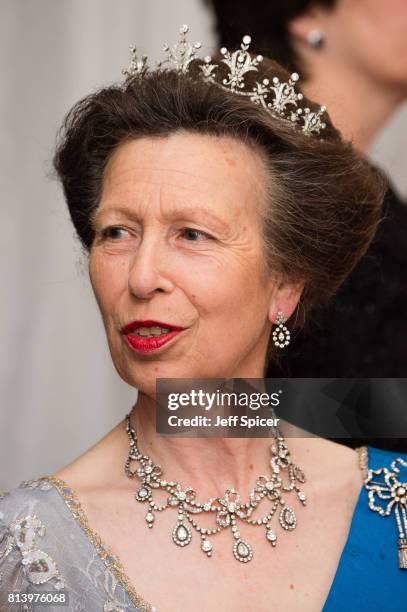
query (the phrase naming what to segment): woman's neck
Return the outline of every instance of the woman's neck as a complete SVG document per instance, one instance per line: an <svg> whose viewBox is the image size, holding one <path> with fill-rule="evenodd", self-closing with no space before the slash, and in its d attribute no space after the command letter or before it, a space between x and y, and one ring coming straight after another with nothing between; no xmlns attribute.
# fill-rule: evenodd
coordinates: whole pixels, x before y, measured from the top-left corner
<svg viewBox="0 0 407 612"><path fill-rule="evenodd" d="M310 77L302 86L305 94L310 98L325 106L334 124L347 140L351 140L356 149L366 154L370 149L374 140L396 109L406 97L407 91L390 83L378 82L351 67L337 64L333 66L322 64L314 64L314 69Z"/></svg>
<svg viewBox="0 0 407 612"><path fill-rule="evenodd" d="M163 468L163 478L179 482L184 486L192 486L201 497L222 496L227 487L233 487L248 491L254 477L264 472L267 468L268 462L267 448L270 441L266 439L260 439L208 437L203 438L174 436L163 436L156 433L156 412L154 400L139 393L138 403L133 407L130 418L137 432L139 451L151 457L154 462Z"/></svg>
<svg viewBox="0 0 407 612"><path fill-rule="evenodd" d="M250 489L254 487L258 476L270 473L269 461L271 457L269 447L275 438L197 438L159 435L156 431L155 408L154 400L140 394L137 404L133 408L130 415L131 424L136 429L139 449L141 453L150 456L154 463L162 466L164 479L177 481L184 487L190 486L196 490L199 500L217 496L223 497L227 488L233 487L239 491L242 497L246 497ZM345 450L351 454L351 450L318 437L310 437L309 433L297 428L285 439L293 461L300 466L311 480L325 478L326 465L330 463L330 457ZM287 431L283 426L283 432Z"/></svg>

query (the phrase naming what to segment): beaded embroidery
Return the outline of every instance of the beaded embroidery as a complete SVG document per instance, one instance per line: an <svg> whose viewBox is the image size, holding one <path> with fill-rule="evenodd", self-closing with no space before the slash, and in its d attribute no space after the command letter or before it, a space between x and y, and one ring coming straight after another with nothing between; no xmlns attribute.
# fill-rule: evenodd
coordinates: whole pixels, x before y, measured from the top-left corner
<svg viewBox="0 0 407 612"><path fill-rule="evenodd" d="M59 590L65 587L65 581L61 576L54 561L51 556L47 553L35 547L38 536L42 537L45 533L45 527L41 521L34 515L27 515L23 517L11 522L2 544L2 549L0 553L0 559L5 559L15 547L19 547L22 557L21 563L22 563L27 580L33 584L42 584L55 578L54 588Z"/></svg>

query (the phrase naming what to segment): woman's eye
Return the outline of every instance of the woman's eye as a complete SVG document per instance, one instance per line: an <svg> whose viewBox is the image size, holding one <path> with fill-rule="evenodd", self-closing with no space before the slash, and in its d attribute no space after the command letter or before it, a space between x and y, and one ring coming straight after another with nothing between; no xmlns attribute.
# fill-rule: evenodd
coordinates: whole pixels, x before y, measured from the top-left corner
<svg viewBox="0 0 407 612"><path fill-rule="evenodd" d="M102 237L106 239L110 239L115 240L118 238L116 237L120 238L120 235L117 235L118 232L125 232L129 231L122 227L116 226L112 226L106 228L102 230Z"/></svg>
<svg viewBox="0 0 407 612"><path fill-rule="evenodd" d="M130 231L123 227L119 226L110 226L105 228L101 231L101 235L104 240L108 240L117 241L124 237L126 233ZM199 242L206 239L211 239L212 237L208 234L199 230L191 228L183 228L180 233L186 240L195 242ZM124 234L120 235L122 231Z"/></svg>
<svg viewBox="0 0 407 612"><path fill-rule="evenodd" d="M213 238L208 234L203 232L202 231L191 228L184 228L181 232L188 241L199 241L203 238L204 239L209 239Z"/></svg>

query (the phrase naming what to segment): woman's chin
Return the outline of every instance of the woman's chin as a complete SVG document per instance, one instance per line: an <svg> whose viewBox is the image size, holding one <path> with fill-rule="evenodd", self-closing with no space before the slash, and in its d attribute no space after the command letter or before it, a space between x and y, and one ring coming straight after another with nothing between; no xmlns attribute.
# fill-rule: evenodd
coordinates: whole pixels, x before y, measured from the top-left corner
<svg viewBox="0 0 407 612"><path fill-rule="evenodd" d="M189 378L188 375L183 376L178 373L175 373L169 369L158 369L156 365L149 371L146 369L140 368L136 373L138 374L126 373L126 375L120 374L121 378L132 387L137 388L138 392L152 398L156 398L157 380L164 379L168 379Z"/></svg>
<svg viewBox="0 0 407 612"><path fill-rule="evenodd" d="M174 370L167 370L163 369L158 372L154 372L153 376L149 371L144 377L140 371L135 375L120 376L124 381L131 386L137 389L138 393L155 400L157 397L157 391L160 395L170 393L170 390L175 391L180 389L188 391L189 385L187 381L185 387L180 383L170 383L170 387L164 382L169 380L178 381L184 379L191 380L213 378L219 378L215 376L199 376L195 373L189 372L181 373L178 369L175 373ZM160 387L160 380L163 383Z"/></svg>

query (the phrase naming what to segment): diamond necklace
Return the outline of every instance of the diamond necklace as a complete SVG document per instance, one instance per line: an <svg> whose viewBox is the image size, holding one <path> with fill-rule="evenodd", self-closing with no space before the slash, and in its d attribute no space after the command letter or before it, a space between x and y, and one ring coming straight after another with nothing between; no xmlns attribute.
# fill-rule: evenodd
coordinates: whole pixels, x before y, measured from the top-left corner
<svg viewBox="0 0 407 612"><path fill-rule="evenodd" d="M272 428L276 443L270 444L270 474L258 476L255 487L249 492L249 501L245 503L241 502L241 497L235 488L228 488L223 497L213 497L203 503L196 501L196 491L191 486L183 487L177 482L161 479L162 468L147 455L140 452L137 443L137 434L130 421L130 412L125 418L130 447L124 468L126 475L130 478L138 477L142 482L135 494L135 499L139 502L148 505L148 510L145 516L147 526L152 529L155 519L155 512L160 512L170 507L178 509L178 519L172 531L172 539L176 545L184 547L192 541L192 528L200 534L202 551L211 557L213 549L212 540L208 538L230 527L234 538L233 553L236 560L245 563L253 559L253 550L251 544L242 538L237 524L239 520L255 526L264 526L265 536L272 546L276 547L277 537L271 523L274 514L278 514L278 521L285 530L293 530L297 524L296 514L283 498L283 492L295 491L302 505L306 505L306 494L297 486L296 481L303 483L307 480L301 468L292 462L288 448L277 425ZM202 513L214 513L217 526L212 529L205 528L197 524L195 516ZM255 519L251 518L252 513L264 500L272 504L264 518ZM164 504L158 505L153 498L153 492L157 489L165 490L169 496ZM136 461L141 465L135 471L130 468L132 461ZM288 484L284 483L283 472L287 473Z"/></svg>

